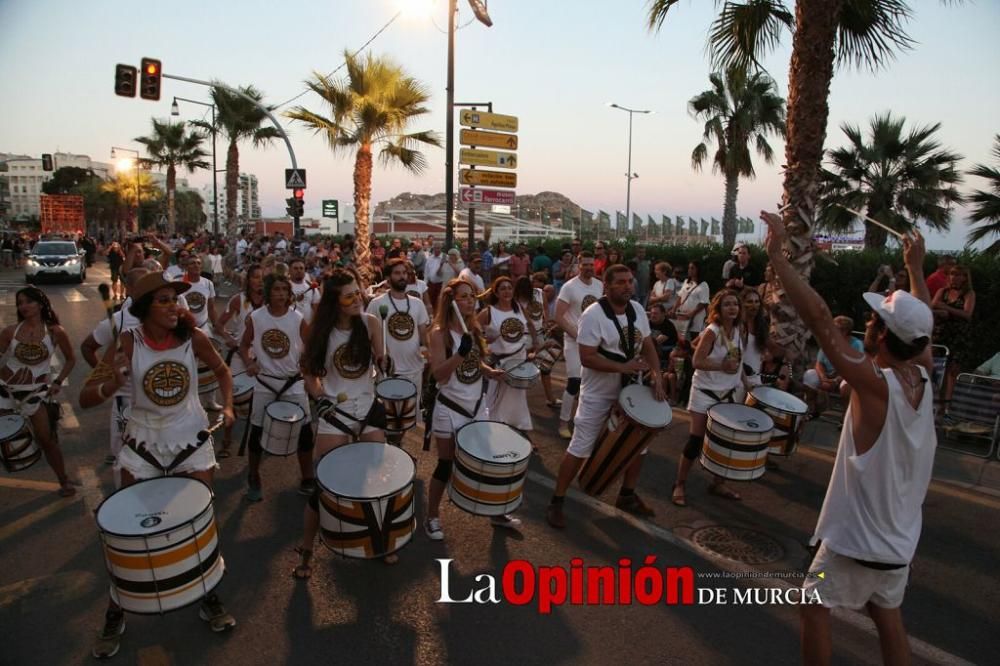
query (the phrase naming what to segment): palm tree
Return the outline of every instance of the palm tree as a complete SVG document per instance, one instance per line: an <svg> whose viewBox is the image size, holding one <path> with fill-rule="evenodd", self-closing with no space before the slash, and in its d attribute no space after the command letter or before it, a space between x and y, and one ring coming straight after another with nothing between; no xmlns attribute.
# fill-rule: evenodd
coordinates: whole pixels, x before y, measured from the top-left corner
<svg viewBox="0 0 1000 666"><path fill-rule="evenodd" d="M732 247L736 237L737 197L740 177L755 178L755 173L752 161L751 143L768 164L773 163L773 150L765 137L770 133L784 136L785 128L784 100L777 94L774 82L766 73L756 72L748 75L736 69L729 69L725 74L713 73L708 77L713 87L697 95L688 102L689 109L696 119L705 120L703 140L693 151L691 158L693 168L700 171L709 154L709 144L714 142L716 149L711 159L713 173L722 173L725 178L725 193L723 217L723 246Z"/></svg>
<svg viewBox="0 0 1000 666"><path fill-rule="evenodd" d="M218 132L224 135L228 140L225 187L226 197L226 235L234 244L237 236L237 213L239 178L239 142L249 139L255 147L268 145L271 140L281 137L281 133L274 127L261 127L262 123L268 118L267 114L252 102L223 88L214 86L211 93L216 109L216 125L203 121L189 121L194 125L213 133ZM259 102L263 99L263 93L252 86L247 86L239 89L243 94ZM270 105L267 110L275 110Z"/></svg>
<svg viewBox="0 0 1000 666"><path fill-rule="evenodd" d="M177 124L163 122L153 118L152 123L153 130L151 135L133 139L145 146L147 155L146 162L151 166L166 167L166 182L168 234L173 235L176 230L176 207L175 203L177 167L185 168L191 174L197 169L208 169L211 165L204 159L208 154L200 147L205 138L200 132L188 132L183 123Z"/></svg>
<svg viewBox="0 0 1000 666"><path fill-rule="evenodd" d="M426 157L417 149L420 145L441 146L441 141L433 131L405 132L410 121L429 112L424 105L430 97L426 86L406 73L402 67L388 58L369 55L359 59L345 50L346 79L334 81L317 72L307 84L308 88L321 97L330 107L329 118L299 106L285 115L308 125L315 133L322 133L333 152L354 152L354 194L356 237L356 262L365 281L371 281L369 213L373 164L373 148L380 146L379 157L383 165L399 164L416 175L423 172L427 165Z"/></svg>
<svg viewBox="0 0 1000 666"><path fill-rule="evenodd" d="M976 190L968 197L969 202L975 204L969 222L973 225L978 222L984 222L970 231L967 240L968 245L993 235L1000 235L1000 168L980 164L972 168L967 174L987 179L990 191ZM994 136L993 157L1000 163L1000 134ZM986 251L993 253L1000 254L1000 239L996 239Z"/></svg>
<svg viewBox="0 0 1000 666"><path fill-rule="evenodd" d="M955 186L963 180L955 164L962 156L941 148L934 136L940 128L940 123L913 129L904 134L905 119L888 114L875 116L870 123L867 142L859 127L845 123L840 127L849 140L849 146L828 151L833 170L823 170L819 224L835 230L849 229L856 216L846 211L843 206L860 211L900 232L908 232L915 228L917 219L923 219L931 229L946 230L950 227L950 204L962 202L962 198ZM879 226L865 222L865 248L884 249L888 233Z"/></svg>
<svg viewBox="0 0 1000 666"><path fill-rule="evenodd" d="M808 279L812 269L814 244L810 233L816 218L824 142L829 111L828 97L835 64L861 66L875 70L885 65L900 50L910 49L913 43L902 27L911 15L906 0L796 0L794 16L782 0L727 0L709 30L709 53L715 68L757 69L763 56L778 44L784 29L794 30L789 74L783 203L791 204L783 214L788 231L789 259L798 272ZM772 336L776 343L801 357L808 332L783 294L780 302L772 311ZM678 0L652 0L647 17L648 28L658 30Z"/></svg>
<svg viewBox="0 0 1000 666"><path fill-rule="evenodd" d="M141 228L140 215L142 204L158 200L162 195L161 190L157 187L148 171L140 170L137 175L133 172L120 172L101 185L102 190L113 195L118 203L121 238L125 238L128 231L135 232ZM129 224L129 212L135 206L135 219Z"/></svg>

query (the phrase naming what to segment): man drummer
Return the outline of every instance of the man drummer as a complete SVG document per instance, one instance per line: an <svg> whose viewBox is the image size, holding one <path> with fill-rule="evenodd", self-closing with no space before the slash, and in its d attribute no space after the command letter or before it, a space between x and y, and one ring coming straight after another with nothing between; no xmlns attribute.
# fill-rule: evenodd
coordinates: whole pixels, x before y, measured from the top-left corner
<svg viewBox="0 0 1000 666"><path fill-rule="evenodd" d="M567 382L562 399L560 411L559 436L569 440L572 436L569 425L581 385L582 368L577 336L577 327L582 313L603 295L604 285L601 280L594 277L594 255L587 250L579 253L579 273L565 283L559 293L556 307L555 322L564 331L564 352Z"/></svg>
<svg viewBox="0 0 1000 666"><path fill-rule="evenodd" d="M864 344L871 357L852 348L836 327L824 299L806 283L784 255L785 228L779 215L761 212L769 228L766 248L773 268L790 301L816 339L837 372L852 389L830 481L813 540L821 540L809 570L824 576L809 575L802 586L806 596L818 595L821 603L802 605L802 656L804 664L830 664L832 649L830 608L866 608L877 628L884 663L893 664L909 663L911 654L900 610L922 524L922 507L932 475L937 440L934 426L931 342L933 319L922 269L925 252L923 238L918 232L902 237L904 260L909 276L912 293L898 290L887 296L867 292L863 297L874 313L866 326Z"/></svg>
<svg viewBox="0 0 1000 666"><path fill-rule="evenodd" d="M192 286L185 294L188 308L194 317L196 326L211 337L213 331L218 328L218 318L215 305L216 291L212 281L202 276L202 260L198 254L192 252L186 259L185 272L181 279ZM212 411L219 411L221 407L215 398L215 391L211 391L204 399L205 408Z"/></svg>
<svg viewBox="0 0 1000 666"><path fill-rule="evenodd" d="M289 264L289 275L291 282L293 306L302 316L306 324L310 325L321 296L319 284L306 280L306 268L304 258L293 258Z"/></svg>
<svg viewBox="0 0 1000 666"><path fill-rule="evenodd" d="M263 450L261 443L265 411L268 405L276 401L292 402L300 407L304 415L298 441L297 455L301 474L300 494L311 495L315 486L312 463L313 433L309 423L310 408L299 370L301 356L308 328L299 312L291 307L291 285L288 276L272 273L264 278L265 307L255 310L248 316L239 352L248 374L256 379L250 418L248 481L247 502L258 502L263 499L260 472Z"/></svg>
<svg viewBox="0 0 1000 666"><path fill-rule="evenodd" d="M416 404L420 404L425 358L424 353L428 340L429 317L422 299L407 294L408 278L407 260L395 257L387 262L385 272L389 290L373 299L367 307L367 313L379 318L388 354L385 362L382 371L385 376L397 376L412 382L417 389ZM381 313L384 306L388 312L384 318Z"/></svg>
<svg viewBox="0 0 1000 666"><path fill-rule="evenodd" d="M575 334L583 370L579 404L574 418L575 428L559 469L556 487L546 517L549 524L559 529L566 526L563 508L565 494L584 462L592 453L621 392L623 375L630 378L637 373L643 373L651 379L655 398L668 410L658 355L644 308L630 297L634 294L634 282L630 269L617 263L605 269L606 298L587 308L580 318L578 329ZM654 513L635 492L644 455L636 457L626 470L615 506L637 516L653 517ZM593 270L593 257L587 257L581 263L581 275Z"/></svg>

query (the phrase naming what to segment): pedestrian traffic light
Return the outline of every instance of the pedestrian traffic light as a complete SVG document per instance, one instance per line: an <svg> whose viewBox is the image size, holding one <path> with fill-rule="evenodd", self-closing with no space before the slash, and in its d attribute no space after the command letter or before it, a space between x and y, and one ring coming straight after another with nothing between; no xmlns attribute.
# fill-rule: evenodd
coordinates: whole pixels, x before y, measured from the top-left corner
<svg viewBox="0 0 1000 666"><path fill-rule="evenodd" d="M120 96L130 97L134 97L136 93L136 88L137 70L134 66L122 64L117 64L115 75L115 93Z"/></svg>
<svg viewBox="0 0 1000 666"><path fill-rule="evenodd" d="M43 171L53 171L53 158L51 154L42 154L41 158Z"/></svg>
<svg viewBox="0 0 1000 666"><path fill-rule="evenodd" d="M302 217L304 214L304 189L293 189L293 197L296 203L295 206L295 217Z"/></svg>
<svg viewBox="0 0 1000 666"><path fill-rule="evenodd" d="M161 64L160 60L148 58L143 58L141 62L140 85L140 98L156 101L160 99L161 75Z"/></svg>

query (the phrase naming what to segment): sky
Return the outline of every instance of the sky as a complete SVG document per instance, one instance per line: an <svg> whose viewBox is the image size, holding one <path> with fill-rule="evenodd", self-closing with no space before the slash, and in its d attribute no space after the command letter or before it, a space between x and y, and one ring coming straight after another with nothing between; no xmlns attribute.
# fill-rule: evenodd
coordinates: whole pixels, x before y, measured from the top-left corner
<svg viewBox="0 0 1000 666"><path fill-rule="evenodd" d="M160 102L114 96L115 63L139 64L141 57L160 58L166 74L258 87L272 105L299 95L314 70L329 74L342 63L344 49L355 51L404 8L366 51L394 59L428 87L430 113L414 121L412 130L435 130L444 138L446 113L447 0L331 0L282 4L255 0L175 1L168 5L102 0L92 4L65 0L0 0L0 151L32 155L62 150L109 162L110 146L141 148L133 139L150 132L150 117L168 118L173 95L208 101L208 88L164 79ZM459 0L455 79L457 102L493 101L495 112L519 116L518 195L557 190L591 211L625 210L628 116L607 103L655 112L633 119L631 210L641 214L722 218L722 176L691 170L690 153L701 138L701 125L687 113L687 100L709 87L705 35L715 13L715 3L704 0L677 3L659 33L646 29L646 0L495 0L488 2L493 28L474 21L466 0ZM960 168L991 162L992 139L1000 130L1000 89L995 79L1000 65L1000 1L973 0L957 5L928 0L911 0L910 36L918 43L881 71L838 69L831 89L827 149L845 144L842 123L865 126L873 115L890 111L916 126L941 122L938 138L944 146L964 156ZM317 217L321 199L352 200L352 156L331 153L324 140L297 123L279 117L290 137L300 166L307 169L306 214ZM264 216L284 215L284 170L291 163L282 143L266 148L240 146L240 169L258 176ZM417 176L401 168L377 167L373 177L373 203L406 192L429 194L444 191L444 150L428 148L428 170ZM756 161L757 178L740 184L738 214L751 217L780 199L783 143L775 137L776 165ZM791 37L786 34L780 46L763 63L785 97ZM930 234L927 244L936 249L957 249L965 242L965 209L958 208L949 234ZM325 102L309 92L282 110L298 105L325 114ZM181 102L183 120L207 117L208 108ZM206 170L187 177L193 186L211 183L211 175ZM968 177L962 191L985 187L980 179ZM225 164L225 146L219 144L219 168Z"/></svg>

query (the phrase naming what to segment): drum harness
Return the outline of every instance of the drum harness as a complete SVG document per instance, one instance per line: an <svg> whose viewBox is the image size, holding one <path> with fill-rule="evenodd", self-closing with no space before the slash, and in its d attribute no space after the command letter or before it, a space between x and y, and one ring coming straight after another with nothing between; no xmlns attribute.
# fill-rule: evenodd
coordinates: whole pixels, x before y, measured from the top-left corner
<svg viewBox="0 0 1000 666"><path fill-rule="evenodd" d="M609 301L606 296L602 296L597 302L606 316L613 324L619 336L620 348L625 351L624 355L609 351L598 346L597 352L609 360L620 363L626 363L635 356L635 337L634 339L636 314L630 301L625 312L627 323L627 332L622 329ZM635 381L631 375L622 373L621 381L623 388Z"/></svg>
<svg viewBox="0 0 1000 666"><path fill-rule="evenodd" d="M719 403L734 403L734 400L736 388L735 387L720 395L716 391L703 388L699 388L698 390L717 401ZM737 335L737 344L736 346L742 358L742 339ZM726 345L731 348L730 343L723 331L721 338Z"/></svg>
<svg viewBox="0 0 1000 666"><path fill-rule="evenodd" d="M285 378L259 374L255 376L255 379L265 386L269 390L275 394L275 401L280 400L281 396L292 386L303 379L301 373L296 373L295 375ZM245 428L238 453L239 456L244 456L249 442L250 433L252 429L249 424L252 418L252 414L247 416L247 427ZM285 382L280 389L276 390L268 382L264 381L264 377L271 379L278 380L285 379Z"/></svg>
<svg viewBox="0 0 1000 666"><path fill-rule="evenodd" d="M432 371L429 376L426 406L424 410L424 420L425 428L424 441L422 450L426 451L430 449L431 439L433 435L432 431L433 413L435 404L438 400L446 407L470 419L474 419L480 408L487 386L486 381L481 381L481 392L471 413L464 407L440 393ZM445 345L445 359L451 358L453 352L449 335ZM514 352L519 353L520 349Z"/></svg>
<svg viewBox="0 0 1000 666"><path fill-rule="evenodd" d="M225 422L221 416L218 421L207 429L197 432L197 443L188 445L177 454L169 465L165 466L151 453L147 450L144 444L137 443L134 438L124 438L124 444L145 461L162 472L164 476L169 476L171 472L203 446L208 440L210 435Z"/></svg>

